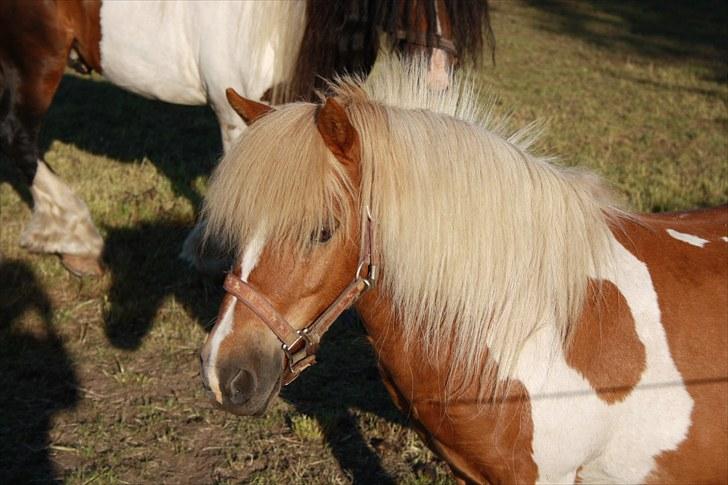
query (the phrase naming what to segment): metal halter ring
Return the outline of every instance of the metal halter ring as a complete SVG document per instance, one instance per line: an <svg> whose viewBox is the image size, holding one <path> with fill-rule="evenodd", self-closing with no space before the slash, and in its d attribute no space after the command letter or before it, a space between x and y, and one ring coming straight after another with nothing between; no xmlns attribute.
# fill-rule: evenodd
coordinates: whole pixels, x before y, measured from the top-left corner
<svg viewBox="0 0 728 485"><path fill-rule="evenodd" d="M373 288L375 286L377 274L377 267L365 261L361 261L356 270L355 279L363 282L366 286L366 291ZM367 269L367 276L363 277L361 273L365 266Z"/></svg>

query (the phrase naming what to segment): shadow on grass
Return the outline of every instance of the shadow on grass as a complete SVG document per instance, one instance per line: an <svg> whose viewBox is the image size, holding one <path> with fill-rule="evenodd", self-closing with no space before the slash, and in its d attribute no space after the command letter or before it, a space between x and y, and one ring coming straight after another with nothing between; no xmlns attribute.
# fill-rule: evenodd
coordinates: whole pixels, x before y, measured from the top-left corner
<svg viewBox="0 0 728 485"><path fill-rule="evenodd" d="M176 194L187 198L197 207L201 201L201 195L190 185L197 177L210 175L222 152L217 120L208 106L184 106L149 100L123 90L108 83L89 78L65 75L61 83L46 117L41 135L41 152L46 152L53 140L60 140L93 154L107 157L123 162L138 162L146 158L168 177Z"/></svg>
<svg viewBox="0 0 728 485"><path fill-rule="evenodd" d="M54 468L50 454L50 440L49 433L53 416L62 410L73 408L79 401L76 372L62 342L53 330L51 304L47 295L37 282L32 270L22 262L6 260L0 263L0 277L3 287L0 297L0 387L0 475L0 483L52 483L61 481ZM36 312L40 321L39 325L20 329L20 319L28 312Z"/></svg>
<svg viewBox="0 0 728 485"><path fill-rule="evenodd" d="M626 0L583 0L578 2L567 0L526 0L530 5L545 12L554 22L541 27L557 33L565 33L601 47L623 49L628 52L655 58L696 59L707 61L713 72L712 81L728 83L728 71L726 65L726 36L728 32L728 4L723 0L696 0L688 2L681 0L644 0L640 1Z"/></svg>
<svg viewBox="0 0 728 485"><path fill-rule="evenodd" d="M166 299L173 296L200 325L207 327L213 320L222 297L222 285L202 277L178 258L179 249L189 230L187 222L160 221L151 223L142 223L130 228L108 228L103 258L112 280L108 295L110 306L105 316L105 333L110 343L115 347L130 350L137 349L150 330L157 313Z"/></svg>
<svg viewBox="0 0 728 485"><path fill-rule="evenodd" d="M298 411L316 419L324 434L325 439L344 472L350 476L354 484L394 484L395 480L382 467L379 448L388 445L383 437L375 437L368 443L357 426L357 417L352 413L353 408L376 415L391 423L407 426L406 421L394 406L380 378L373 349L366 339L364 329L354 311L349 311L341 316L324 338L317 359L319 363L305 371L296 381L284 389L280 396L295 406Z"/></svg>

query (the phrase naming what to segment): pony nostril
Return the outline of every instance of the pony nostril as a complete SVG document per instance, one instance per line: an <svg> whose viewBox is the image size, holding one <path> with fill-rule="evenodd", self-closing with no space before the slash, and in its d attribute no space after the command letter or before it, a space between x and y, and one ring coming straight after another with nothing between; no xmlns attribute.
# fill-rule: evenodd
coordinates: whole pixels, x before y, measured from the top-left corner
<svg viewBox="0 0 728 485"><path fill-rule="evenodd" d="M255 379L252 373L246 370L241 369L230 382L230 401L236 405L241 405L248 401L252 395L255 387Z"/></svg>

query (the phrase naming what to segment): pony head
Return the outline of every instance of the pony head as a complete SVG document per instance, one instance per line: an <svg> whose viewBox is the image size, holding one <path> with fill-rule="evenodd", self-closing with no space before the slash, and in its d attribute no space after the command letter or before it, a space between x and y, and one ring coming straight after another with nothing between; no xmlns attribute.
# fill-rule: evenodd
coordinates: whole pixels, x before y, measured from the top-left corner
<svg viewBox="0 0 728 485"><path fill-rule="evenodd" d="M344 109L335 98L328 98L322 105L294 104L277 109L243 98L229 89L228 100L250 127L230 156L235 163L224 163L212 180L207 213L210 230L226 235L228 242L239 249L233 275L264 297L277 314L289 322L293 331L301 330L325 310L349 284L357 270L360 168L358 134L349 121ZM258 414L263 412L281 387L290 362L280 340L252 309L227 294L221 305L217 323L209 335L202 351L203 381L221 407L237 414ZM250 192L245 196L233 186L242 175L248 183L263 190ZM234 213L246 215L232 224L228 217ZM279 186L274 179L290 181Z"/></svg>

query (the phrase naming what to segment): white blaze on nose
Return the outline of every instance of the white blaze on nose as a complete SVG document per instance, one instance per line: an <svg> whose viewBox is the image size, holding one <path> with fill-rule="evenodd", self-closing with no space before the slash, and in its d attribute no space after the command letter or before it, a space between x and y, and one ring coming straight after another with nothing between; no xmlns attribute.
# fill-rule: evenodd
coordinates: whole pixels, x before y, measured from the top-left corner
<svg viewBox="0 0 728 485"><path fill-rule="evenodd" d="M683 242L687 243L700 248L704 247L709 241L694 235L679 232L670 228L665 231L672 237Z"/></svg>
<svg viewBox="0 0 728 485"><path fill-rule="evenodd" d="M427 84L430 89L434 91L440 91L448 88L449 84L449 77L447 55L444 50L437 48L433 48L431 53L429 69L427 75ZM438 8L438 2L435 2L436 34L441 36L442 30Z"/></svg>
<svg viewBox="0 0 728 485"><path fill-rule="evenodd" d="M427 75L427 83L429 88L435 91L445 90L449 85L449 77L447 61L447 55L445 51L438 48L434 48L431 55L429 69Z"/></svg>
<svg viewBox="0 0 728 485"><path fill-rule="evenodd" d="M224 311L221 319L215 327L210 336L210 353L209 358L205 366L204 371L207 375L207 380L212 391L215 395L216 401L222 404L222 394L216 365L220 347L225 338L232 332L234 325L234 311L237 300L231 300L231 302ZM257 264L265 244L265 239L260 231L259 233L251 242L245 251L241 265L241 280L247 282L248 278L250 274Z"/></svg>

